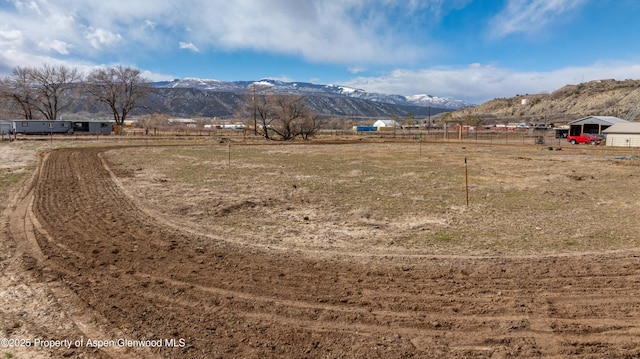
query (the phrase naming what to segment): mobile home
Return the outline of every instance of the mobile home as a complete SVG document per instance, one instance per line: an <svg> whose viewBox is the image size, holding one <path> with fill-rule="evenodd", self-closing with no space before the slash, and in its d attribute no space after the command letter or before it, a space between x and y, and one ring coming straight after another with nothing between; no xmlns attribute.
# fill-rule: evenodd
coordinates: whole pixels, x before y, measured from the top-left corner
<svg viewBox="0 0 640 359"><path fill-rule="evenodd" d="M111 134L115 122L112 120L81 120L77 121L61 120L15 120L13 125L17 133L28 135L69 134L75 133L79 134Z"/></svg>
<svg viewBox="0 0 640 359"><path fill-rule="evenodd" d="M64 120L20 120L12 122L17 133L29 135L30 134L37 134L44 135L49 134L68 133L72 133L72 122Z"/></svg>

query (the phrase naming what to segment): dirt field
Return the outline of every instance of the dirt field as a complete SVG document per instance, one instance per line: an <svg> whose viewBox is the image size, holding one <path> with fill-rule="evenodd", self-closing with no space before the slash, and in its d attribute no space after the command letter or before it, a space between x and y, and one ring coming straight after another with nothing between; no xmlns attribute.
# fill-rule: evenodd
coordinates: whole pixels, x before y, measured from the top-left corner
<svg viewBox="0 0 640 359"><path fill-rule="evenodd" d="M414 142L391 148L389 144L294 146L250 146L234 148L230 160L225 146L103 147L62 148L44 152L33 175L11 193L3 217L0 331L9 341L0 348L0 356L33 358L64 357L104 358L137 357L233 358L242 357L337 358L476 357L480 358L535 357L623 358L640 356L640 259L637 216L640 199L635 161L612 161L620 153L584 147L554 151L513 146L429 145L419 149ZM462 157L469 157L471 204L467 209L460 181ZM71 348L44 348L40 339L71 341Z"/></svg>

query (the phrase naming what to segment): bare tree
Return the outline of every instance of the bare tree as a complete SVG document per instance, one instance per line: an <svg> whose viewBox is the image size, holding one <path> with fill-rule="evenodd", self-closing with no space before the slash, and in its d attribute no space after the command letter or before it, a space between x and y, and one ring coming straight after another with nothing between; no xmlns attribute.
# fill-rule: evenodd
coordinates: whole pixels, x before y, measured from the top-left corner
<svg viewBox="0 0 640 359"><path fill-rule="evenodd" d="M244 118L247 126L254 129L254 134L270 139L270 134L267 130L270 126L272 119L271 115L272 111L272 102L269 97L273 96L270 86L259 85L254 83L244 92L242 106L238 106L236 115L240 118Z"/></svg>
<svg viewBox="0 0 640 359"><path fill-rule="evenodd" d="M33 109L36 96L34 87L30 79L30 74L31 70L27 68L17 67L13 69L13 70L11 75L4 78L0 81L2 99L9 111L20 115L25 119L34 119Z"/></svg>
<svg viewBox="0 0 640 359"><path fill-rule="evenodd" d="M415 116L412 114L414 113L409 112L405 117L403 124L404 127L411 127L416 125Z"/></svg>
<svg viewBox="0 0 640 359"><path fill-rule="evenodd" d="M253 107L254 115L257 119L258 122L256 130L258 134L262 135L265 139L270 139L270 131L272 127L271 123L272 123L274 119L272 115L273 111L273 104L271 99L274 95L257 95L253 101Z"/></svg>
<svg viewBox="0 0 640 359"><path fill-rule="evenodd" d="M271 125L272 130L283 140L290 140L300 135L300 124L309 117L311 116L311 113L305 105L304 98L299 96L284 95L282 96L276 96L272 99L274 103L272 116L273 118Z"/></svg>
<svg viewBox="0 0 640 359"><path fill-rule="evenodd" d="M72 104L73 96L68 95L70 91L75 88L82 76L77 69L63 66L52 66L45 64L41 68L29 67L15 67L10 76L2 80L2 97L9 102L10 106L19 108L15 112L19 113L26 119L34 119L38 113L48 120L57 120L61 111L65 109Z"/></svg>
<svg viewBox="0 0 640 359"><path fill-rule="evenodd" d="M321 124L320 117L316 114L312 114L301 121L300 120L299 128L299 132L301 137L306 140L315 135L319 131Z"/></svg>
<svg viewBox="0 0 640 359"><path fill-rule="evenodd" d="M267 139L284 141L291 140L299 136L307 139L318 131L320 122L317 117L310 108L306 106L304 97L300 96L286 95L275 95L265 91L258 92L256 91L245 96L245 105L243 109L243 115L247 117L251 116L255 126L256 133Z"/></svg>
<svg viewBox="0 0 640 359"><path fill-rule="evenodd" d="M147 80L142 77L140 70L128 67L116 66L115 67L103 68L92 71L87 78L86 83L86 90L95 100L108 106L117 125L122 126L130 112L135 108L137 101L146 96L150 91L150 86Z"/></svg>
<svg viewBox="0 0 640 359"><path fill-rule="evenodd" d="M163 129L168 126L168 121L170 117L168 114L154 113L156 114L150 114L141 116L137 119L136 124L144 128L147 133L151 129L156 129L160 128Z"/></svg>
<svg viewBox="0 0 640 359"><path fill-rule="evenodd" d="M69 91L73 89L82 78L82 74L75 68L71 68L64 66L52 66L45 64L40 68L35 68L27 69L26 75L35 94L35 100L30 104L48 120L57 120L61 111L72 105L72 96L67 96Z"/></svg>

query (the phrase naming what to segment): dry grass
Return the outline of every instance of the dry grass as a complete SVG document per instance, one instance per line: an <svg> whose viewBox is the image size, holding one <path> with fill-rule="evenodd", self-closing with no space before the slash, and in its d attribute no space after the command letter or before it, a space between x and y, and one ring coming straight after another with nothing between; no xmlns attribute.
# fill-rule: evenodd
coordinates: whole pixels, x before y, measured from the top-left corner
<svg viewBox="0 0 640 359"><path fill-rule="evenodd" d="M356 144L233 145L230 166L226 145L151 147L112 151L108 156L120 174L127 174L126 182L131 194L147 206L163 213L167 220L189 221L195 227L224 239L261 245L342 251L437 253L526 253L620 249L639 246L640 191L637 187L638 168L636 161L616 161L614 157L631 154L629 150L615 150L584 146L565 147L563 151L548 151L545 147L466 144L424 144L421 157L417 143L364 143ZM468 159L470 206L465 205L464 157Z"/></svg>

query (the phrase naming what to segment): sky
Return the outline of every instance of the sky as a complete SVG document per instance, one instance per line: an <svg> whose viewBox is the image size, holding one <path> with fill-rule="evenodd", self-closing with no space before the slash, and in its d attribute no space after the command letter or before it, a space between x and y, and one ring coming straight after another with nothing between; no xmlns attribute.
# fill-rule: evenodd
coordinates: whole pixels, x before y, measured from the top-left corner
<svg viewBox="0 0 640 359"><path fill-rule="evenodd" d="M120 65L139 68L149 80L159 81L190 77L228 81L248 81L265 79L349 86L372 92L403 95L427 94L458 99L477 104L496 98L539 93L549 93L565 85L601 79L640 79L640 20L640 1L634 0L126 0L0 0L0 76L7 76L18 66L64 65L77 68L86 73L98 67Z"/></svg>

